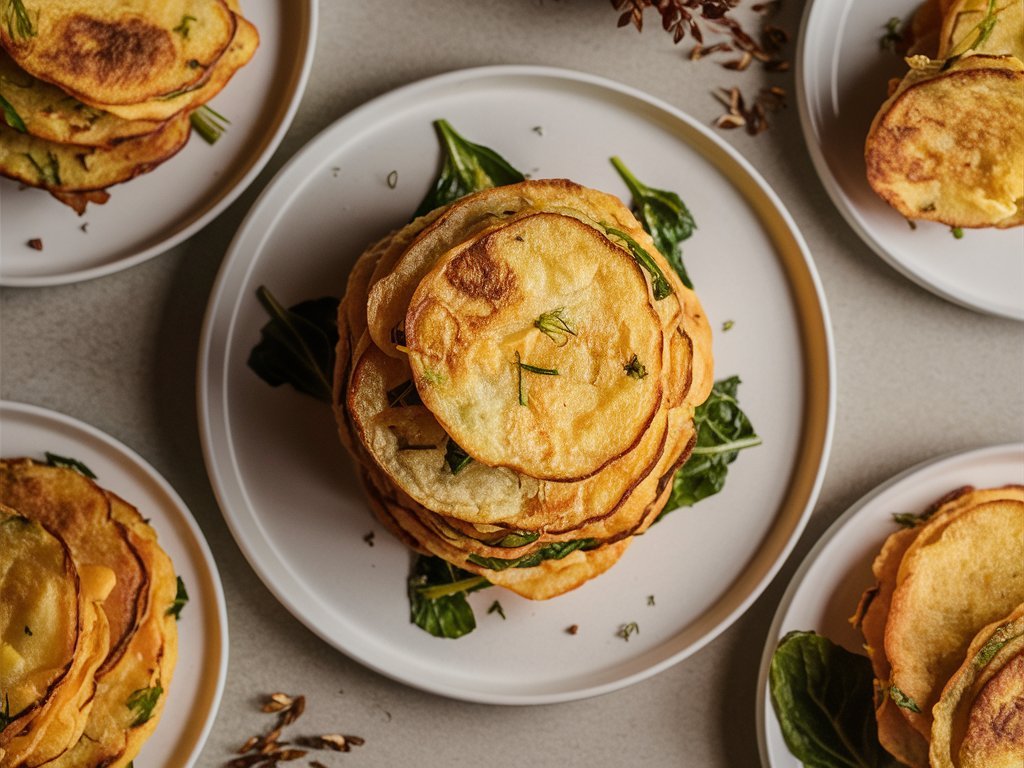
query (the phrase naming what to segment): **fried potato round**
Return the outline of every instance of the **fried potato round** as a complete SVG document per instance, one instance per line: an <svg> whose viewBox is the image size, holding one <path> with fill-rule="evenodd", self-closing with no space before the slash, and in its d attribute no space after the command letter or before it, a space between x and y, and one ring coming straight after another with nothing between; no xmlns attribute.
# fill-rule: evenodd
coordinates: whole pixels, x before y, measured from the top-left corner
<svg viewBox="0 0 1024 768"><path fill-rule="evenodd" d="M79 636L80 587L76 569L66 545L37 522L21 515L9 507L0 504L0 592L3 596L0 606L0 689L3 693L2 710L14 720L0 731L0 745L14 733L22 728L46 701L71 665Z"/></svg>
<svg viewBox="0 0 1024 768"><path fill-rule="evenodd" d="M1002 498L976 502L969 493L955 509L933 516L918 533L901 560L885 629L884 646L891 668L891 684L917 705L919 713L903 707L900 711L919 733L928 738L932 723L931 709L939 698L943 686L961 663L971 639L986 625L1006 615L1024 599L1024 487L1016 486L998 490Z"/></svg>
<svg viewBox="0 0 1024 768"><path fill-rule="evenodd" d="M970 55L941 71L932 61L910 72L876 115L866 140L865 155L868 181L876 193L908 219L936 220L954 227L1010 227L1024 224L1024 133L1019 129L1024 122L1024 63L1012 56Z"/></svg>
<svg viewBox="0 0 1024 768"><path fill-rule="evenodd" d="M184 146L190 135L190 123L187 115L183 114L167 123L158 131L122 142L111 148L91 147L87 148L47 141L0 126L0 174L19 181L29 186L38 187L54 193L78 192L103 189L128 180L151 170L172 156Z"/></svg>
<svg viewBox="0 0 1024 768"><path fill-rule="evenodd" d="M409 359L419 395L447 432L467 453L487 465L510 468L539 479L569 481L588 477L637 444L661 403L663 338L660 318L652 307L643 273L632 257L591 226L561 214L539 213L516 220L446 254L420 283L408 308L405 327ZM630 360L638 367L631 374Z"/></svg>
<svg viewBox="0 0 1024 768"><path fill-rule="evenodd" d="M983 628L972 641L963 663L945 686L933 712L930 754L932 768L1015 768L1024 762L1024 603L1008 616Z"/></svg>
<svg viewBox="0 0 1024 768"><path fill-rule="evenodd" d="M101 676L115 664L125 651L126 644L137 627L148 584L146 573L137 550L129 540L123 525L112 519L110 503L106 495L95 483L72 469L48 466L28 459L0 460L0 501L21 511L25 515L57 532L68 546L79 570L84 565L103 565L116 575L116 583L103 603L103 610L110 624L110 650L99 672Z"/></svg>
<svg viewBox="0 0 1024 768"><path fill-rule="evenodd" d="M405 354L395 348L394 332L404 330L405 315L414 291L442 254L491 228L508 223L518 217L544 211L559 212L586 218L596 223L604 221L639 239L647 236L620 199L606 193L584 187L564 179L528 181L481 191L468 196L447 207L404 249L394 249L383 255L376 268L367 302L368 323L373 342L390 356L400 357Z"/></svg>
<svg viewBox="0 0 1024 768"><path fill-rule="evenodd" d="M190 111L208 102L224 88L239 69L248 63L254 55L259 45L259 33L255 26L240 15L235 15L236 27L231 42L223 53L201 79L172 96L167 96L138 103L113 104L95 100L89 103L96 108L130 121L151 120L166 120L184 111Z"/></svg>
<svg viewBox="0 0 1024 768"><path fill-rule="evenodd" d="M0 28L0 43L23 69L85 101L112 104L133 104L174 93L200 80L229 44L235 31L235 17L223 0L125 0L115 3L87 0L3 0Z"/></svg>
<svg viewBox="0 0 1024 768"><path fill-rule="evenodd" d="M127 120L87 105L65 93L55 86L38 79L20 69L4 51L0 48L0 94L10 105L22 121L28 134L48 141L81 146L111 147L127 139L152 133L163 126L163 120Z"/></svg>

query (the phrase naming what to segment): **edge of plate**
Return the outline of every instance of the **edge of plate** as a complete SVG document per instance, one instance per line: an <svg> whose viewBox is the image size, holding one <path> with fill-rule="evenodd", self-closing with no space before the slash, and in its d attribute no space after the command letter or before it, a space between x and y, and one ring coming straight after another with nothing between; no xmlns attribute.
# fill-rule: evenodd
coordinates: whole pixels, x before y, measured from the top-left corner
<svg viewBox="0 0 1024 768"><path fill-rule="evenodd" d="M314 56L319 14L316 0L305 0L303 5L306 12L303 34L300 44L304 49L304 56L297 70L293 72L294 88L290 103L283 113L276 129L261 153L250 163L249 167L237 183L192 222L163 240L128 257L94 267L53 275L31 276L6 276L0 270L0 286L29 288L62 285L90 280L109 275L137 265L157 256L175 247L197 233L225 210L248 188L263 169L279 146L294 117L309 79Z"/></svg>
<svg viewBox="0 0 1024 768"><path fill-rule="evenodd" d="M823 288L806 243L793 218L763 177L741 154L683 111L641 90L610 79L565 68L531 65L492 65L456 70L415 81L380 95L330 123L290 158L260 194L243 220L229 246L213 286L202 329L197 370L197 408L203 454L211 484L228 527L253 570L275 596L299 622L330 645L370 669L403 684L440 695L471 702L510 705L550 704L587 698L627 687L682 661L712 641L750 607L776 575L803 532L821 488L831 447L835 415L835 359L831 324ZM212 455L213 427L210 406L210 380L223 375L223 361L215 373L211 368L213 330L224 287L238 257L238 249L277 184L341 121L354 122L391 102L399 103L411 94L469 80L499 77L533 77L573 82L609 90L652 106L681 122L719 150L746 175L781 220L800 255L807 280L805 291L812 291L821 323L819 344L826 374L824 423L816 426L818 462L809 484L799 518L771 566L744 599L706 633L700 640L637 673L598 685L541 694L506 693L488 694L472 689L428 684L401 678L371 660L342 647L313 624L285 591L268 579L246 531L224 511L227 502L222 471ZM806 358L808 340L804 332L800 341ZM784 271L791 276L787 263L782 264ZM801 423L807 432L807 418Z"/></svg>
<svg viewBox="0 0 1024 768"><path fill-rule="evenodd" d="M801 562L778 605L767 633L760 663L756 691L756 727L759 753L762 765L775 768L767 749L767 721L771 708L767 706L769 665L777 643L780 628L797 592L802 585L807 572L813 567L821 552L859 512L877 498L925 469L948 462L977 458L989 453L994 455L1024 450L1024 443L1011 442L946 453L920 462L898 473L869 491L855 502L833 522L815 543Z"/></svg>
<svg viewBox="0 0 1024 768"><path fill-rule="evenodd" d="M210 701L210 713L197 735L195 743L182 768L189 768L196 763L210 735L222 700L227 678L229 650L229 635L226 602L223 587L213 554L205 537L184 501L164 477L138 453L112 436L89 424L69 415L43 407L18 401L0 400L0 414L5 410L55 422L85 434L106 446L116 453L126 458L166 495L175 507L200 553L208 570L214 596L215 610L220 630L217 638L221 647L218 671Z"/></svg>
<svg viewBox="0 0 1024 768"><path fill-rule="evenodd" d="M808 99L806 80L816 69L808 64L808 31L816 8L820 8L820 1L811 0L805 8L801 21L795 60L800 74L796 77L797 107L803 137L818 178L838 212L864 243L894 270L922 288L956 305L982 313L1024 322L1024 303L1018 308L988 306L956 294L940 285L917 274L889 252L866 228L833 174L821 148L818 134L815 128Z"/></svg>

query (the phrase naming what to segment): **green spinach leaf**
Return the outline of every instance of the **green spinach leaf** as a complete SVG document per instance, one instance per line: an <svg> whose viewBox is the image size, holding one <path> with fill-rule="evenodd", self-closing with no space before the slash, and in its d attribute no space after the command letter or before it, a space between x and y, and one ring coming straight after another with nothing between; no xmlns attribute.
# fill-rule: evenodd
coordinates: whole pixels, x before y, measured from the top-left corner
<svg viewBox="0 0 1024 768"><path fill-rule="evenodd" d="M45 452L46 463L51 467L71 469L90 479L97 479L97 475L85 464L73 458L63 456L50 452Z"/></svg>
<svg viewBox="0 0 1024 768"><path fill-rule="evenodd" d="M457 474L473 461L472 457L461 448L453 439L449 437L446 445L445 456L445 461L453 475Z"/></svg>
<svg viewBox="0 0 1024 768"><path fill-rule="evenodd" d="M328 403L332 401L332 386L335 350L338 339L337 320L338 299L330 297L304 301L286 310L265 286L259 286L256 296L272 319L261 330L261 340L251 351L247 365L267 383L274 387L287 383L299 391Z"/></svg>
<svg viewBox="0 0 1024 768"><path fill-rule="evenodd" d="M655 300L661 300L672 294L672 288L657 263L644 247L626 232L610 226L604 222L598 222L605 233L615 239L620 240L633 259L649 273L652 281L652 290Z"/></svg>
<svg viewBox="0 0 1024 768"><path fill-rule="evenodd" d="M492 149L468 141L456 132L446 120L440 119L434 122L444 153L444 161L438 178L415 212L414 218L425 214L437 208L450 203L468 194L493 187L521 182L526 178Z"/></svg>
<svg viewBox="0 0 1024 768"><path fill-rule="evenodd" d="M694 419L697 435L696 445L690 457L673 478L673 490L662 514L680 507L690 506L723 490L729 465L735 460L740 450L761 444L761 438L756 435L752 424L739 405L737 395L740 380L736 375L716 382L708 399L695 410Z"/></svg>
<svg viewBox="0 0 1024 768"><path fill-rule="evenodd" d="M810 768L896 768L899 764L879 745L873 699L873 673L870 662L866 657L851 653L814 632L790 632L782 639L771 660L769 671L769 686L772 703L788 748L792 754Z"/></svg>
<svg viewBox="0 0 1024 768"><path fill-rule="evenodd" d="M587 538L564 542L555 542L542 546L532 553L513 559L508 559L489 557L484 557L474 554L468 555L467 560L482 567L499 571L511 568L523 568L534 567L547 560L558 560L564 558L573 551L591 549L597 545L597 540Z"/></svg>
<svg viewBox="0 0 1024 768"><path fill-rule="evenodd" d="M638 180L618 157L612 157L610 161L626 184L632 197L633 209L644 228L651 236L660 252L678 274L686 287L693 288L682 260L680 244L691 236L696 227L693 216L677 193L650 187Z"/></svg>
<svg viewBox="0 0 1024 768"><path fill-rule="evenodd" d="M491 586L485 579L458 568L437 557L418 556L408 580L407 589L410 605L410 620L433 636L454 639L473 631L476 625L474 613L466 598L467 594Z"/></svg>

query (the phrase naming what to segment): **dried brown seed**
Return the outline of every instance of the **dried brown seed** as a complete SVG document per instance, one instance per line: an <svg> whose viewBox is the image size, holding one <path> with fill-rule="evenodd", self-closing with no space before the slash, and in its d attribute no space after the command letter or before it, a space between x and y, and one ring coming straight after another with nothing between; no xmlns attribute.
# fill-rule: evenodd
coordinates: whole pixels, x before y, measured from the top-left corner
<svg viewBox="0 0 1024 768"><path fill-rule="evenodd" d="M576 635L579 630L579 626L576 624L574 624L569 626L566 630L567 633L571 635Z"/></svg>
<svg viewBox="0 0 1024 768"><path fill-rule="evenodd" d="M765 69L769 71L780 72L784 72L790 70L790 61L778 59L774 59L765 63Z"/></svg>
<svg viewBox="0 0 1024 768"><path fill-rule="evenodd" d="M690 53L689 58L691 61L695 61L699 60L702 56L704 51L703 46L698 44L694 46Z"/></svg>
<svg viewBox="0 0 1024 768"><path fill-rule="evenodd" d="M273 756L276 760L285 761L292 761L303 757L308 754L308 750L296 749L287 749L276 752Z"/></svg>
<svg viewBox="0 0 1024 768"><path fill-rule="evenodd" d="M285 726L292 724L302 715L305 709L305 697L300 695L294 699L293 703L282 715L282 725Z"/></svg>
<svg viewBox="0 0 1024 768"><path fill-rule="evenodd" d="M327 734L318 738L322 744L321 748L328 748L337 751L349 751L350 747L344 735L338 734Z"/></svg>
<svg viewBox="0 0 1024 768"><path fill-rule="evenodd" d="M346 737L348 743L354 746L361 746L365 744L365 739L358 736L350 735Z"/></svg>
<svg viewBox="0 0 1024 768"><path fill-rule="evenodd" d="M252 751L261 740L259 736L253 735L237 750L240 755Z"/></svg>
<svg viewBox="0 0 1024 768"><path fill-rule="evenodd" d="M752 55L748 50L738 59L734 59L723 63L722 66L731 70L743 71L748 68L752 60Z"/></svg>
<svg viewBox="0 0 1024 768"><path fill-rule="evenodd" d="M742 115L726 114L719 117L714 123L715 127L726 129L732 129L745 126L747 122L745 118Z"/></svg>
<svg viewBox="0 0 1024 768"><path fill-rule="evenodd" d="M282 693L273 693L267 699L260 711L267 713L279 712L291 707L294 703L292 697Z"/></svg>
<svg viewBox="0 0 1024 768"><path fill-rule="evenodd" d="M324 764L317 760L311 760L309 764L312 768L328 768Z"/></svg>
<svg viewBox="0 0 1024 768"><path fill-rule="evenodd" d="M31 248L38 251L43 251L43 241L39 238L33 238L27 241L27 245Z"/></svg>

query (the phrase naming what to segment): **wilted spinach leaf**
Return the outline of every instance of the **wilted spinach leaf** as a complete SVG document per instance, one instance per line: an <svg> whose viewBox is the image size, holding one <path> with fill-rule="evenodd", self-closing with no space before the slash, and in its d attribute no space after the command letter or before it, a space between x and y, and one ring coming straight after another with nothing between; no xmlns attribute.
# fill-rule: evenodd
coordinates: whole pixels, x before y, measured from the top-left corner
<svg viewBox="0 0 1024 768"><path fill-rule="evenodd" d="M49 466L59 468L64 468L71 469L90 479L97 479L97 475L85 464L73 458L58 455L47 451L45 457Z"/></svg>
<svg viewBox="0 0 1024 768"><path fill-rule="evenodd" d="M870 661L866 657L851 653L813 632L788 633L781 641L772 658L769 671L769 686L772 703L787 745L791 753L810 768L895 768L900 764L879 745L873 698L873 673Z"/></svg>
<svg viewBox="0 0 1024 768"><path fill-rule="evenodd" d="M682 260L680 244L692 235L696 225L692 215L676 192L652 188L639 181L618 157L612 157L610 161L626 184L632 197L634 211L644 228L651 236L657 248L677 273L687 288L693 288Z"/></svg>
<svg viewBox="0 0 1024 768"><path fill-rule="evenodd" d="M694 420L697 431L696 445L689 459L677 472L673 480L673 489L665 508L666 512L685 506L690 506L722 490L728 470L728 465L735 460L740 450L758 445L763 441L756 434L750 421L740 407L736 396L740 380L736 375L716 382L708 399L695 410Z"/></svg>
<svg viewBox="0 0 1024 768"><path fill-rule="evenodd" d="M466 598L467 594L491 586L485 579L458 568L437 557L418 556L408 580L407 588L410 605L410 620L433 636L445 638L457 638L472 631L476 625L474 613Z"/></svg>
<svg viewBox="0 0 1024 768"><path fill-rule="evenodd" d="M261 328L261 340L251 351L248 361L249 367L266 382L275 387L287 383L299 391L328 403L332 401L332 386L335 350L338 339L337 319L338 299L327 297L304 301L286 310L265 286L259 286L256 296L272 319Z"/></svg>
<svg viewBox="0 0 1024 768"><path fill-rule="evenodd" d="M415 212L414 218L422 215L471 193L490 188L524 181L525 177L492 149L468 141L457 133L445 119L439 119L434 122L444 153L443 165L438 178Z"/></svg>
<svg viewBox="0 0 1024 768"><path fill-rule="evenodd" d="M547 560L556 560L564 558L573 551L590 549L597 545L597 540L587 538L564 542L555 542L542 546L533 552L518 558L510 559L483 557L471 553L467 558L472 563L491 570L504 570L510 568L523 568L534 567Z"/></svg>

